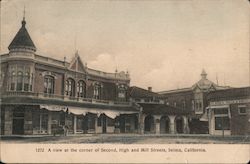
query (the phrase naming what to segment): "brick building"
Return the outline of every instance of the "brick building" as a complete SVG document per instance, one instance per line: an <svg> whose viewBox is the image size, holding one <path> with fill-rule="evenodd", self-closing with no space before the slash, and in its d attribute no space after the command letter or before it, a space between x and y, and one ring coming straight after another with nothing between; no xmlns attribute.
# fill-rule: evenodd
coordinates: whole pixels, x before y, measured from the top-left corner
<svg viewBox="0 0 250 164"><path fill-rule="evenodd" d="M69 133L103 133L126 132L138 132L138 126L134 124L138 118L139 111L137 107L128 101L127 92L130 82L129 74L124 72L107 73L89 68L83 63L78 53L76 53L71 62L57 60L50 57L41 56L36 53L36 48L26 28L26 22L23 18L22 26L8 47L9 53L1 55L1 78L0 82L1 96L1 134L7 135L18 134L50 134L63 127L68 127Z"/></svg>
<svg viewBox="0 0 250 164"><path fill-rule="evenodd" d="M235 88L224 90L210 92L208 96L209 105L207 108L207 116L209 124L209 133L212 135L249 135L250 133L250 87L246 87L242 88Z"/></svg>

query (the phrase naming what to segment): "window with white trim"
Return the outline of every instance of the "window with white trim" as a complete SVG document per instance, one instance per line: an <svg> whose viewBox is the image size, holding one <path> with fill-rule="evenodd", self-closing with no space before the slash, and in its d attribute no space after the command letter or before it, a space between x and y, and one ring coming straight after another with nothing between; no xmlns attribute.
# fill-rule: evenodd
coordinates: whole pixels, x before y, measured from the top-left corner
<svg viewBox="0 0 250 164"><path fill-rule="evenodd" d="M23 72L22 71L18 71L17 76L17 86L16 90L18 91L22 91L23 89Z"/></svg>
<svg viewBox="0 0 250 164"><path fill-rule="evenodd" d="M93 97L95 99L101 99L101 89L102 87L100 83L96 83L94 84Z"/></svg>
<svg viewBox="0 0 250 164"><path fill-rule="evenodd" d="M10 77L8 81L9 90L12 91L32 91L33 75L29 66L13 65L11 65L9 71L9 77Z"/></svg>
<svg viewBox="0 0 250 164"><path fill-rule="evenodd" d="M66 80L65 85L65 95L73 97L74 95L75 97L75 91L74 93L75 87L75 81L72 79L70 78Z"/></svg>
<svg viewBox="0 0 250 164"><path fill-rule="evenodd" d="M230 130L230 121L228 108L216 108L215 110L214 108L215 124L215 130Z"/></svg>
<svg viewBox="0 0 250 164"><path fill-rule="evenodd" d="M46 75L44 78L44 93L53 94L54 94L54 81L55 81L53 76Z"/></svg>
<svg viewBox="0 0 250 164"><path fill-rule="evenodd" d="M15 91L16 83L16 75L15 71L12 71L10 81L10 89L11 91Z"/></svg>
<svg viewBox="0 0 250 164"><path fill-rule="evenodd" d="M77 97L85 97L85 95L86 89L85 91L86 86L85 82L83 80L79 80L81 81L78 81L77 86Z"/></svg>
<svg viewBox="0 0 250 164"><path fill-rule="evenodd" d="M126 97L126 86L122 84L120 85L118 85L118 95L117 95L119 100L121 101L125 101Z"/></svg>

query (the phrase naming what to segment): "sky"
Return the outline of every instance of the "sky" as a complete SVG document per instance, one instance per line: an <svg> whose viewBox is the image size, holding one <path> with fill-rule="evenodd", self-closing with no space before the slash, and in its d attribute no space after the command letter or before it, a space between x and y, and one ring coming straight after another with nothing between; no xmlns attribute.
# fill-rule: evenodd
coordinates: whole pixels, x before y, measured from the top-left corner
<svg viewBox="0 0 250 164"><path fill-rule="evenodd" d="M108 72L123 71L128 71L131 78L131 86L138 86L144 88L151 86L154 91L160 91L190 87L200 79L200 73L204 67L208 75L208 79L216 83L218 78L219 85L225 85L235 87L249 86L249 82L250 18L249 3L245 0L164 0L137 0L133 1L123 0L105 0L101 1L79 0L1 0L1 54L8 53L8 46L21 26L23 15L24 5L25 11L26 27L37 49L37 54L62 60L65 56L67 61L71 60L77 50L83 62L91 68Z"/></svg>

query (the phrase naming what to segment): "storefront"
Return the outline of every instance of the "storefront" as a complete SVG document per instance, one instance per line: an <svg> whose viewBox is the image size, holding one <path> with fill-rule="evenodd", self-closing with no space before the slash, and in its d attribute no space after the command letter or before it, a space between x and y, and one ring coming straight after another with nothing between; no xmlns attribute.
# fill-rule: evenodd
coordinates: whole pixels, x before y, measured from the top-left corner
<svg viewBox="0 0 250 164"><path fill-rule="evenodd" d="M250 96L249 98L250 92L250 87L245 87L247 88L237 88L219 91L211 92L208 97L210 101L208 106L206 110L206 114L208 119L209 125L209 134L214 135L222 135L220 136L229 135L249 135L250 133Z"/></svg>
<svg viewBox="0 0 250 164"><path fill-rule="evenodd" d="M67 129L67 134L100 133L138 133L138 111L127 111L121 110L90 108L70 107L51 105L3 105L1 108L1 112L3 115L1 124L1 128L2 134L7 135L40 135L63 134L66 127Z"/></svg>

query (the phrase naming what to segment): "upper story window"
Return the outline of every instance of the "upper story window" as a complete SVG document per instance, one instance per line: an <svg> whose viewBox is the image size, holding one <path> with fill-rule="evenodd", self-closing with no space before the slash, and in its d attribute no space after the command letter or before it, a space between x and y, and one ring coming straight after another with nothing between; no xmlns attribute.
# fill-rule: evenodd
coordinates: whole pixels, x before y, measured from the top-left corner
<svg viewBox="0 0 250 164"><path fill-rule="evenodd" d="M13 91L15 90L16 80L16 74L14 70L11 74L10 83L10 90Z"/></svg>
<svg viewBox="0 0 250 164"><path fill-rule="evenodd" d="M199 109L199 102L196 102L196 105L195 109Z"/></svg>
<svg viewBox="0 0 250 164"><path fill-rule="evenodd" d="M118 88L118 96L117 94L118 98L118 99L123 100L127 99L126 98L126 86L122 84L123 85L119 85Z"/></svg>
<svg viewBox="0 0 250 164"><path fill-rule="evenodd" d="M3 72L3 69L1 69L0 80L0 87L4 86L3 85L3 81L5 76L4 70Z"/></svg>
<svg viewBox="0 0 250 164"><path fill-rule="evenodd" d="M186 107L186 103L184 99L182 102L182 108L185 109Z"/></svg>
<svg viewBox="0 0 250 164"><path fill-rule="evenodd" d="M55 80L53 76L46 75L44 78L44 93L53 94L54 94L54 86Z"/></svg>
<svg viewBox="0 0 250 164"><path fill-rule="evenodd" d="M247 110L246 105L239 105L238 108L238 113L241 115L246 115L247 114Z"/></svg>
<svg viewBox="0 0 250 164"><path fill-rule="evenodd" d="M23 72L19 71L17 74L17 85L16 90L18 91L22 91L23 89Z"/></svg>
<svg viewBox="0 0 250 164"><path fill-rule="evenodd" d="M23 78L24 84L24 91L32 90L32 85L30 81L31 78L30 73L29 71L26 71Z"/></svg>
<svg viewBox="0 0 250 164"><path fill-rule="evenodd" d="M177 103L175 101L174 103L174 107L177 107Z"/></svg>
<svg viewBox="0 0 250 164"><path fill-rule="evenodd" d="M195 105L196 103L195 108L195 112L198 113L202 113L203 110L202 103L200 100L196 100L196 101Z"/></svg>
<svg viewBox="0 0 250 164"><path fill-rule="evenodd" d="M126 96L125 97L126 93L125 89L119 89L118 96L120 98L125 98Z"/></svg>
<svg viewBox="0 0 250 164"><path fill-rule="evenodd" d="M77 97L85 97L86 91L86 85L84 81L80 80L79 82L78 80L77 87Z"/></svg>
<svg viewBox="0 0 250 164"><path fill-rule="evenodd" d="M94 84L93 97L95 99L101 99L101 95L102 85L100 83L96 83Z"/></svg>
<svg viewBox="0 0 250 164"><path fill-rule="evenodd" d="M192 105L192 109L194 112L195 108L195 104L194 100L191 101Z"/></svg>
<svg viewBox="0 0 250 164"><path fill-rule="evenodd" d="M10 66L10 77L8 81L9 86L9 90L14 91L32 91L33 75L30 71L30 67L23 66L19 66L13 65L15 66Z"/></svg>
<svg viewBox="0 0 250 164"><path fill-rule="evenodd" d="M70 78L66 80L65 87L65 95L70 96L75 96L75 91L74 93L75 85L75 81L72 79Z"/></svg>

